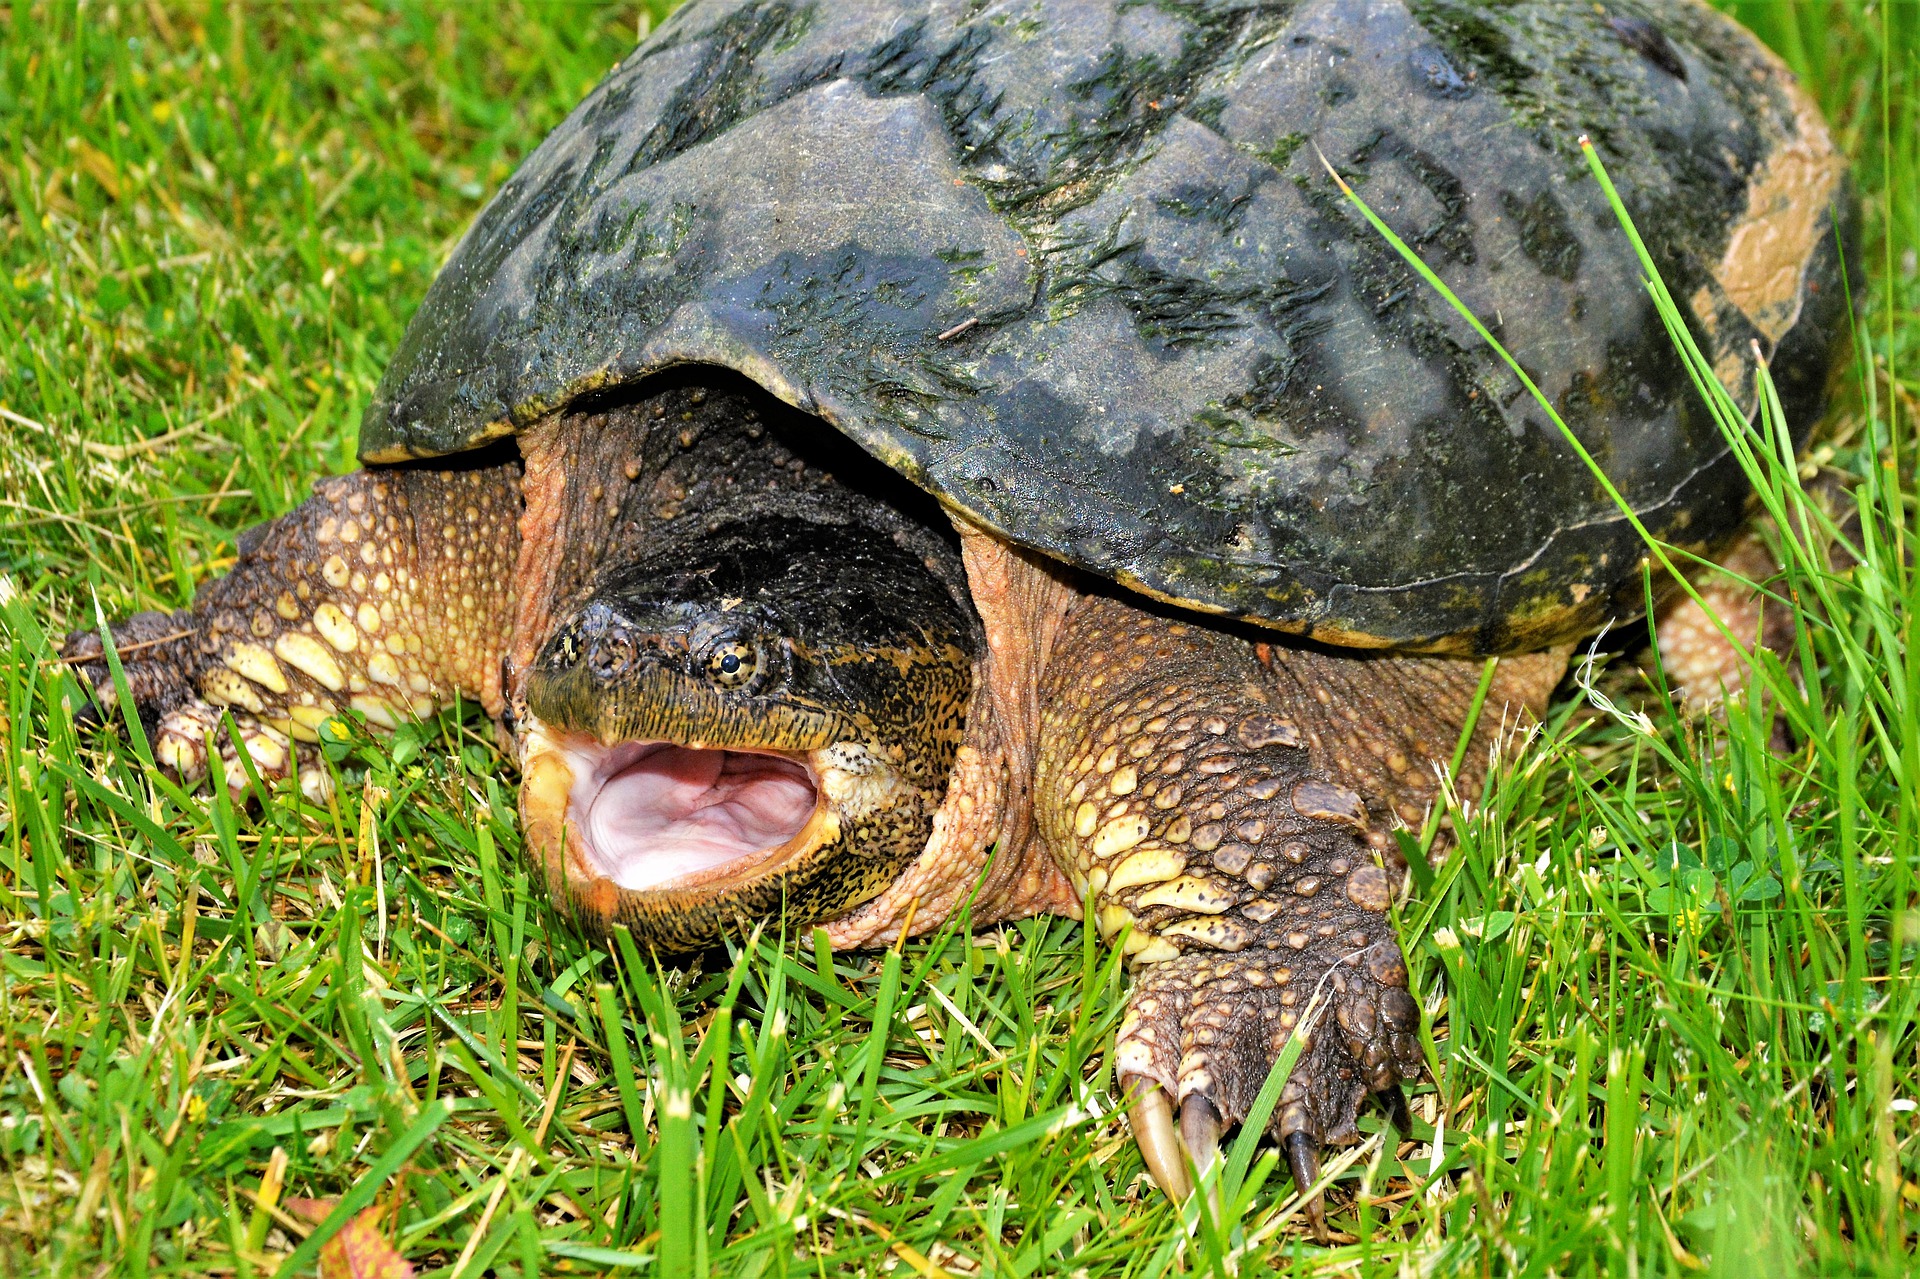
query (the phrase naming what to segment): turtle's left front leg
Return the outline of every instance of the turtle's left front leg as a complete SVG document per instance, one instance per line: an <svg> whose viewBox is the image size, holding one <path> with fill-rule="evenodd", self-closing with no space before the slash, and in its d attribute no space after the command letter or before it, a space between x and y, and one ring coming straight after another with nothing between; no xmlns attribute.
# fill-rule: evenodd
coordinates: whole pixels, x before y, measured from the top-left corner
<svg viewBox="0 0 1920 1279"><path fill-rule="evenodd" d="M1090 597L1077 604L1048 663L1035 791L1036 820L1043 837L1078 888L1093 895L1103 936L1125 936L1137 968L1115 1056L1121 1085L1141 1094L1131 1118L1149 1169L1176 1196L1189 1186L1171 1116L1195 1165L1210 1164L1222 1131L1244 1118L1277 1056L1317 996L1324 1008L1270 1122L1303 1186L1317 1176L1319 1147L1357 1141L1357 1109L1368 1094L1379 1094L1398 1123L1406 1118L1399 1083L1422 1072L1418 1010L1388 912L1404 874L1389 828L1397 817L1415 825L1438 788L1431 761L1450 758L1479 680L1479 660L1336 656L1320 650L1263 643L1152 614L1116 600ZM1503 661L1469 754L1483 767L1502 722L1540 708L1564 666L1564 656L1543 654Z"/></svg>

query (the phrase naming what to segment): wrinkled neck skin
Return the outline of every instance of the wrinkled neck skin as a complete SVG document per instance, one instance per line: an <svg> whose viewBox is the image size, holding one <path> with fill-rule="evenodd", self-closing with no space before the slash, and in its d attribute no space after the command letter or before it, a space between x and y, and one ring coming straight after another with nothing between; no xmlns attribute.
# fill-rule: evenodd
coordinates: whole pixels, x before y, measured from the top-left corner
<svg viewBox="0 0 1920 1279"><path fill-rule="evenodd" d="M647 400L601 414L567 415L531 440L520 574L522 610L508 667L523 768L522 815L529 847L557 899L590 928L630 927L640 942L668 952L695 949L766 924L794 929L841 915L878 895L925 851L962 743L979 639L957 548L920 510L908 514L860 489L864 458L801 459L780 422L759 420L766 402L695 387L666 388Z"/></svg>

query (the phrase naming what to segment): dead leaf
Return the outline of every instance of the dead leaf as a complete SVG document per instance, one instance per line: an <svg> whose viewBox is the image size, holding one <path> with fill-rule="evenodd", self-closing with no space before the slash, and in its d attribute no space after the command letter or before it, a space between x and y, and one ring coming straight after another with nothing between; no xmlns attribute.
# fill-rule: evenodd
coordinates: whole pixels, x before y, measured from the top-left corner
<svg viewBox="0 0 1920 1279"><path fill-rule="evenodd" d="M412 1279L415 1270L380 1231L384 1210L375 1206L363 1210L338 1231L320 1250L319 1271L321 1279ZM330 1215L338 1200L297 1198L285 1201L286 1210L317 1225Z"/></svg>

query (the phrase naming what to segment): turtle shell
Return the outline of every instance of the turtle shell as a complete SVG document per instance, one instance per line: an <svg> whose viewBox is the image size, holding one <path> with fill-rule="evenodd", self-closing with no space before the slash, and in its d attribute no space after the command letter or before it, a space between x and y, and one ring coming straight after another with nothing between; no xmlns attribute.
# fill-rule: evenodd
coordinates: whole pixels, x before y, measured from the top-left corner
<svg viewBox="0 0 1920 1279"><path fill-rule="evenodd" d="M1273 4L1050 0L1021 5L693 0L613 71L532 155L480 214L427 294L363 419L360 456L373 463L452 453L521 429L579 396L690 362L728 367L832 425L952 507L1010 539L1167 601L1348 644L1466 652L1513 651L1561 639L1640 606L1642 542L1567 441L1503 362L1364 220L1328 175L1334 167L1500 337L1656 536L1705 545L1741 519L1746 486L1659 321L1633 251L1579 152L1591 136L1719 378L1751 406L1755 359L1768 358L1795 430L1816 414L1843 311L1837 227L1847 225L1845 170L1812 103L1756 39L1693 1L1308 0Z"/></svg>

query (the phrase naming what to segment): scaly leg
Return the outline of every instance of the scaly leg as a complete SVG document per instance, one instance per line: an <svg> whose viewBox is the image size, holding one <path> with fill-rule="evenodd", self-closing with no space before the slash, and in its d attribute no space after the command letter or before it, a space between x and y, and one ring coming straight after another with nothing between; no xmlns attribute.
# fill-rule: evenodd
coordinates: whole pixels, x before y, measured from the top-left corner
<svg viewBox="0 0 1920 1279"><path fill-rule="evenodd" d="M1145 1094L1133 1113L1143 1152L1162 1187L1181 1194L1186 1176L1173 1139L1174 1117L1190 1158L1205 1166L1224 1128L1240 1121L1316 993L1326 1007L1270 1121L1303 1187L1317 1175L1319 1146L1355 1142L1358 1105L1377 1093L1395 1120L1406 1118L1399 1083L1420 1074L1419 1013L1388 913L1404 870L1388 831L1396 817L1415 823L1438 789L1431 762L1450 758L1481 674L1480 660L1350 656L1254 640L1149 613L1116 600L1088 597L1070 614L1047 669L1034 804L1041 834L1081 891L1092 891L1103 936L1126 936L1137 969L1115 1056L1122 1088ZM1504 660L1468 752L1482 771L1505 722L1539 710L1566 663L1559 652Z"/></svg>
<svg viewBox="0 0 1920 1279"><path fill-rule="evenodd" d="M241 536L238 562L230 573L201 587L191 608L166 615L146 612L113 628L131 690L150 732L157 761L191 785L207 774L206 734L231 758L220 716L230 711L251 760L264 777L278 778L299 767L303 788L313 795L326 777L309 747L326 718L351 709L382 728L430 713L461 695L498 714L503 705L500 660L507 641L520 509L519 464L460 471L387 468L321 480L308 503ZM115 695L98 634L79 630L67 639L62 655L78 664L103 706L112 708ZM244 772L228 767L229 784L244 785Z"/></svg>

